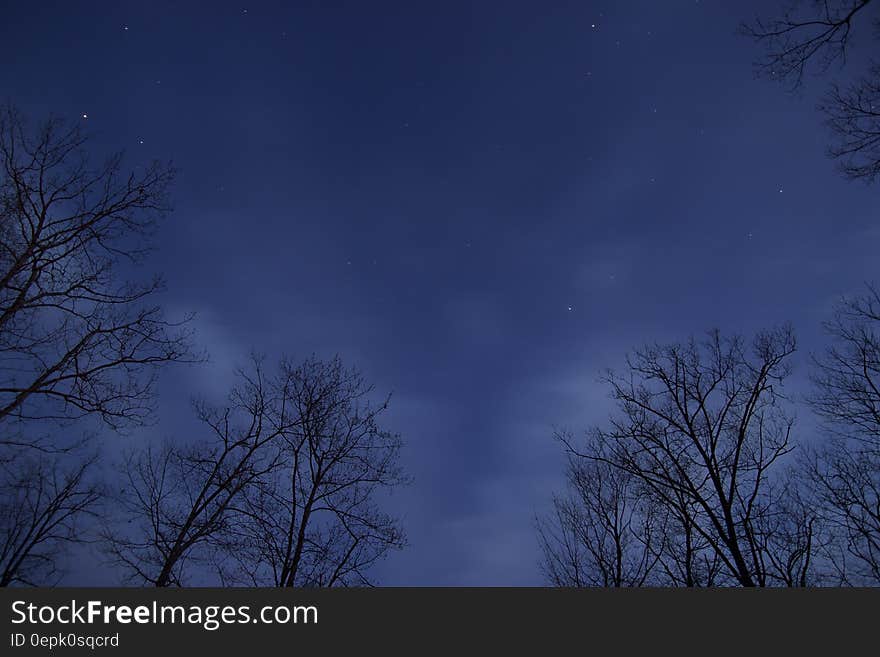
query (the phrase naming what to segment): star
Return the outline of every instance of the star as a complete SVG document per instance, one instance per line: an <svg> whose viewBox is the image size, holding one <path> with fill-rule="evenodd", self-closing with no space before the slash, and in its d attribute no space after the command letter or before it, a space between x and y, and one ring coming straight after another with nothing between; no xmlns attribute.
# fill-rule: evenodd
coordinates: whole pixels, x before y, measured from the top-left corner
<svg viewBox="0 0 880 657"><path fill-rule="evenodd" d="M567 309L567 311L571 312L573 309L573 307L572 306L568 306Z"/></svg>
<svg viewBox="0 0 880 657"><path fill-rule="evenodd" d="M82 116L83 119L87 119L88 117L89 116L85 113L83 113Z"/></svg>
<svg viewBox="0 0 880 657"><path fill-rule="evenodd" d="M124 25L123 28L124 31L128 31L129 29L130 28L126 25Z"/></svg>

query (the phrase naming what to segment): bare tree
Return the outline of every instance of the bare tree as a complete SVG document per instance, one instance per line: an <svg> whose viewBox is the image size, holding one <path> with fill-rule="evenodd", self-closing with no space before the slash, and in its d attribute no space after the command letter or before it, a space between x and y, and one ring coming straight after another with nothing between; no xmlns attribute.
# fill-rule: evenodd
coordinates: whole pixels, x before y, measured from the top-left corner
<svg viewBox="0 0 880 657"><path fill-rule="evenodd" d="M377 496L407 481L398 463L401 444L399 436L380 429L379 419L388 406L388 399L376 406L370 400L372 389L357 370L345 368L338 357L326 362L312 358L298 365L283 361L278 385L297 419L292 430L271 443L274 462L282 464L249 489L238 504L231 548L222 570L228 580L254 585L331 587L370 584L368 569L389 551L404 546L404 535L395 519L381 510Z"/></svg>
<svg viewBox="0 0 880 657"><path fill-rule="evenodd" d="M206 430L206 437L198 440L166 442L157 449L151 447L130 457L126 465L126 483L117 498L122 517L105 527L104 538L112 560L127 571L129 580L157 586L182 586L186 581L187 566L193 562L209 563L211 551L229 542L224 533L230 530L230 515L237 497L277 466L266 446L290 430L295 419L281 389L266 380L260 359L254 357L250 370L240 370L237 375L239 381L230 394L226 409L213 408L203 402L194 403L196 415Z"/></svg>
<svg viewBox="0 0 880 657"><path fill-rule="evenodd" d="M173 176L172 168L155 163L140 173L123 175L119 154L97 167L91 166L84 150L86 139L77 126L51 119L30 135L23 119L12 107L0 112L0 227L0 424L16 418L31 423L38 420L70 420L93 414L115 428L143 420L147 415L156 366L190 357L187 336L166 320L153 299L162 286L160 279L139 283L124 280L123 264L136 263L145 252L145 240L157 220L168 208L165 191Z"/></svg>
<svg viewBox="0 0 880 657"><path fill-rule="evenodd" d="M660 498L637 476L612 464L610 446L602 432L595 431L587 435L585 442L574 449L575 440L569 433L557 436L567 448L569 497L555 497L553 514L549 519L539 518L537 524L543 555L542 568L549 582L556 586L646 586L696 587L713 586L721 579L721 563L709 544L696 530L700 509L689 497L677 489L670 498Z"/></svg>
<svg viewBox="0 0 880 657"><path fill-rule="evenodd" d="M828 538L824 533L824 523L814 504L812 490L805 486L803 479L804 472L799 465L795 465L773 481L773 486L768 489L766 508L756 516L754 532L757 547L762 555L768 583L789 587L803 587L839 583L839 579L830 577L828 572L819 563L819 556L826 551Z"/></svg>
<svg viewBox="0 0 880 657"><path fill-rule="evenodd" d="M567 465L568 496L554 496L552 513L549 518L537 518L538 536L542 551L542 569L549 582L555 586L574 587L594 586L611 587L629 587L657 583L651 576L658 565L664 520L642 489L641 482L626 472L599 460L588 460L569 454ZM566 443L571 437L561 437Z"/></svg>
<svg viewBox="0 0 880 657"><path fill-rule="evenodd" d="M811 67L823 74L834 64L844 64L851 49L854 25L870 22L870 14L879 5L871 0L801 0L792 3L778 18L767 20L757 19L741 27L743 33L765 46L765 56L756 63L759 74L781 81L794 91L803 85L805 75ZM880 68L875 63L866 74L842 86L834 83L820 106L834 139L828 150L830 156L839 160L842 172L848 177L873 182L880 174ZM875 17L875 27L880 25Z"/></svg>
<svg viewBox="0 0 880 657"><path fill-rule="evenodd" d="M374 409L366 399L371 390L356 372L344 369L338 359L326 363L312 359L298 366L283 362L277 374L268 378L257 359L249 371L240 371L226 410L197 405L198 417L208 430L206 438L190 443L167 444L160 450L150 450L128 461L128 483L120 495L123 523L107 527L105 535L113 561L124 566L132 580L159 586L186 584L189 563L215 567L223 583L284 586L300 585L327 586L367 582L366 569L392 547L401 546L403 538L394 520L379 510L375 496L377 489L404 481L397 464L399 438L379 430L375 420L386 405Z"/></svg>
<svg viewBox="0 0 880 657"><path fill-rule="evenodd" d="M827 117L827 122L836 140L828 149L829 155L840 160L840 167L845 176L851 179L863 179L867 181L875 181L880 175L880 66L874 65L868 75L863 76L857 81L843 88L834 84L820 107Z"/></svg>
<svg viewBox="0 0 880 657"><path fill-rule="evenodd" d="M650 346L637 351L627 360L627 375L609 374L606 379L619 406L609 429L597 429L584 446L566 440L570 456L604 465L637 481L654 504L665 509L665 522L649 543L668 585L727 584L761 586L809 583L809 557L813 548L808 536L795 543L781 540L785 530L791 532L793 505L779 503L789 495L778 466L791 449L792 420L785 407L782 386L789 372L787 360L796 348L790 328L758 334L749 351L740 338L723 339L716 330L702 343L692 340L685 345Z"/></svg>
<svg viewBox="0 0 880 657"><path fill-rule="evenodd" d="M74 517L91 510L99 490L85 480L93 459L80 460L78 440L70 440L72 422L92 416L117 429L146 420L157 366L191 358L188 337L181 326L167 322L154 298L163 286L158 278L145 283L126 281L126 272L140 261L155 222L167 209L166 190L174 175L170 167L156 163L137 174L123 175L121 155L113 156L100 166L92 166L86 154L87 140L78 127L53 118L32 131L14 107L0 109L0 384L0 463L6 472L0 490L5 545L0 583L45 583L53 581L63 545L80 539ZM79 462L76 468L61 467Z"/></svg>
<svg viewBox="0 0 880 657"><path fill-rule="evenodd" d="M646 493L650 498L656 516L664 519L656 533L657 537L650 545L652 552L657 559L659 575L654 579L657 585L683 587L706 587L715 585L721 578L721 562L709 543L700 534L697 529L701 511L697 504L680 490L676 491L673 498L666 500L661 499L648 488Z"/></svg>
<svg viewBox="0 0 880 657"><path fill-rule="evenodd" d="M833 320L825 326L834 341L822 357L817 358L814 378L815 392L811 400L813 407L824 421L831 437L810 457L810 470L820 506L837 539L832 545L831 560L845 583L880 583L880 292L870 285L863 295L843 301L838 307Z"/></svg>
<svg viewBox="0 0 880 657"><path fill-rule="evenodd" d="M75 452L66 452L62 457L21 449L14 457L8 455L0 471L0 586L54 584L61 575L60 556L68 544L84 542L84 537L78 525L84 516L94 513L100 497L100 489L90 478L90 472L95 460L94 456L82 457Z"/></svg>

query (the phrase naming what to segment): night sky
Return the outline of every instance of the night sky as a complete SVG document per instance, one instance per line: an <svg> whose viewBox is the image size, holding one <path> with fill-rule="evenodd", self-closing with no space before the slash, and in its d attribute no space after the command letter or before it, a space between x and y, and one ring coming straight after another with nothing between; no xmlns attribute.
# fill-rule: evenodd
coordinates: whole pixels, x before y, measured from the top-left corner
<svg viewBox="0 0 880 657"><path fill-rule="evenodd" d="M840 295L857 291L875 271L878 248L877 188L843 180L823 153L829 138L814 107L826 81L811 79L798 97L752 75L757 46L735 33L738 24L774 3L676 2L192 3L8 3L0 27L0 99L12 101L34 122L52 113L84 122L97 155L124 148L129 167L157 158L175 163L174 212L164 223L145 271L163 273L169 286L163 300L172 317L194 311L198 341L212 356L208 365L170 367L162 378L158 425L118 439L133 444L191 431L191 395L222 401L236 366L253 350L275 356L340 355L393 397L387 425L405 438L404 461L415 483L395 492L387 504L402 516L410 546L379 565L376 579L387 585L540 585L534 520L562 485L562 453L552 438L554 426L580 430L607 417L611 402L597 379L605 367L620 367L626 351L648 341L680 340L712 328L745 333L791 320L799 337L796 380L805 379L808 354L822 347L821 324ZM117 575L84 556L71 571L68 583L118 584Z"/></svg>

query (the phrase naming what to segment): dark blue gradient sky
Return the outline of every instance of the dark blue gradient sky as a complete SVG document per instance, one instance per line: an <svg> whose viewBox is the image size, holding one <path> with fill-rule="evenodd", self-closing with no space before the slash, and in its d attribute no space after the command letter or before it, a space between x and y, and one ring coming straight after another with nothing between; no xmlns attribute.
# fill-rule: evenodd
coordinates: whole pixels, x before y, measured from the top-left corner
<svg viewBox="0 0 880 657"><path fill-rule="evenodd" d="M172 314L196 311L198 338L211 354L211 364L165 372L158 426L124 440L148 440L191 430L189 396L223 399L233 369L253 348L272 356L339 355L362 369L381 391L394 391L388 424L406 439L405 463L416 481L388 502L404 519L411 547L384 562L377 573L382 584L515 585L541 584L532 520L561 485L561 452L551 437L554 425L579 429L606 417L610 403L596 379L604 367L620 366L627 350L646 341L680 339L713 327L745 332L791 320L800 338L798 376L804 376L808 354L821 346L820 324L836 299L875 275L880 231L876 213L878 188L843 181L823 153L828 137L813 106L825 82L813 79L799 98L752 76L755 45L736 35L737 24L773 2L473 2L9 3L0 28L0 93L36 120L51 112L85 121L97 153L125 148L131 166L153 158L172 159L181 171L174 188L175 212L164 225L149 267L167 277L165 301ZM83 558L72 571L70 582L115 583L114 575ZM854 36L870 45L868 23Z"/></svg>

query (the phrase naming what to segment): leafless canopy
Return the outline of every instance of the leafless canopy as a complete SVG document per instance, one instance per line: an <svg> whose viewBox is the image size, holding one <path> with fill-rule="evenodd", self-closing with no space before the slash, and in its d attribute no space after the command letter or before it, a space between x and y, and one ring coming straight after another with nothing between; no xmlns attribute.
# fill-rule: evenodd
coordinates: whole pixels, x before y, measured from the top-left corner
<svg viewBox="0 0 880 657"><path fill-rule="evenodd" d="M83 539L77 520L94 509L100 491L90 479L94 455L84 453L82 438L87 430L73 421L94 416L115 430L147 419L155 371L160 364L190 358L186 333L165 320L154 298L162 284L158 278L143 284L126 280L126 268L133 269L145 251L146 240L155 222L167 209L166 190L174 174L169 167L155 164L137 174L123 175L118 154L99 166L92 166L86 155L86 139L77 126L51 119L32 131L13 107L0 109L0 570L0 585L54 583L63 546Z"/></svg>
<svg viewBox="0 0 880 657"><path fill-rule="evenodd" d="M92 514L100 497L100 489L90 478L94 457L72 461L68 458L63 461L40 453L24 451L0 465L0 586L19 585L53 585L60 574L59 557L65 546L83 540L79 525L84 516Z"/></svg>
<svg viewBox="0 0 880 657"><path fill-rule="evenodd" d="M818 73L826 73L833 63L845 64L852 45L854 26L870 23L870 13L879 5L871 0L801 0L790 5L779 18L768 20L758 19L742 26L742 32L765 46L765 56L756 63L760 75L779 80L794 90L802 86L807 72L813 67ZM843 85L834 83L820 106L834 139L828 150L830 156L838 160L842 171L848 178L875 181L880 173L880 69L875 63L869 72ZM875 30L880 31L880 20L875 20Z"/></svg>
<svg viewBox="0 0 880 657"><path fill-rule="evenodd" d="M601 461L584 459L569 453L567 468L569 495L554 497L552 514L546 518L538 518L537 525L542 552L542 566L546 577L554 586L591 586L614 587L637 586L657 583L656 573L665 521L637 479L626 472ZM570 441L571 437L563 436L562 441Z"/></svg>
<svg viewBox="0 0 880 657"><path fill-rule="evenodd" d="M125 567L130 580L157 586L184 585L186 568L194 561L206 563L212 550L217 548L229 528L230 511L235 500L245 488L273 469L277 465L267 458L266 446L291 428L291 416L273 384L266 381L261 361L254 358L252 371L238 371L239 382L230 393L228 407L219 409L202 402L194 403L194 410L205 432L205 437L194 441L167 441L157 448L150 446L128 458L125 470L126 480L117 498L122 517L116 519L121 525L107 524L104 537L113 561Z"/></svg>
<svg viewBox="0 0 880 657"><path fill-rule="evenodd" d="M564 436L573 469L589 475L584 481L574 480L579 510L561 523L574 536L586 526L594 537L580 542L596 554L595 524L612 536L612 561L619 570L626 562L642 564L628 583L660 583L666 585L724 585L761 586L806 584L813 550L811 526L794 520L792 515L801 512L794 485L783 476L782 460L791 450L792 419L787 412L782 388L796 341L788 328L758 334L749 349L740 338L724 339L715 331L704 341L664 346L650 346L637 351L628 359L626 375L611 373L606 378L619 408L607 429L595 429L582 444ZM628 548L614 536L628 534L638 539ZM604 482L625 482L607 496Z"/></svg>
<svg viewBox="0 0 880 657"><path fill-rule="evenodd" d="M826 116L827 122L837 141L829 147L829 155L839 160L841 169L845 176L852 179L876 180L880 174L880 66L874 66L869 74L854 83L842 88L834 83L821 107Z"/></svg>
<svg viewBox="0 0 880 657"><path fill-rule="evenodd" d="M407 481L398 463L401 446L400 436L380 429L379 420L388 407L388 399L375 406L370 400L372 389L357 370L346 368L338 358L326 362L312 358L298 365L287 361L281 364L281 389L296 418L293 429L272 444L272 460L280 465L249 490L236 507L239 512L224 573L228 579L253 585L296 586L337 586L370 585L369 568L389 551L403 546L405 538L396 520L381 510L377 496Z"/></svg>
<svg viewBox="0 0 880 657"><path fill-rule="evenodd" d="M743 33L766 45L765 57L757 63L758 71L765 75L782 80L796 88L803 84L804 76L811 64L824 73L835 62L845 62L853 26L860 14L865 12L871 0L801 0L789 4L780 17L768 20L757 18L752 22L741 26Z"/></svg>
<svg viewBox="0 0 880 657"><path fill-rule="evenodd" d="M832 544L831 560L843 582L880 584L880 294L876 288L869 287L863 295L842 302L827 329L834 341L822 357L816 359L815 393L811 401L814 408L824 420L831 436L810 460L809 465L820 508L836 539Z"/></svg>
<svg viewBox="0 0 880 657"><path fill-rule="evenodd" d="M196 561L214 567L223 584L242 583L259 586L324 586L369 584L367 569L390 549L403 545L403 535L395 520L381 511L375 494L405 481L397 463L401 439L378 428L377 420L388 404L373 406L368 399L371 390L356 371L344 368L339 358L326 362L312 358L298 365L283 360L276 374L268 377L257 359L249 370L240 372L227 409L196 406L207 436L193 444L167 444L159 451L149 450L128 462L129 490L122 491L121 502L127 524L109 527L106 536L114 561L125 566L135 581L161 586L185 583L188 565Z"/></svg>
<svg viewBox="0 0 880 657"><path fill-rule="evenodd" d="M52 119L31 134L16 110L7 108L0 115L0 290L0 421L70 420L93 414L115 428L146 418L156 365L189 357L186 335L165 320L161 308L152 300L161 287L159 278L145 283L126 281L122 265L137 262L155 220L167 210L166 190L174 171L157 163L138 174L123 175L118 154L97 168L90 165L84 151L85 137L78 128Z"/></svg>

